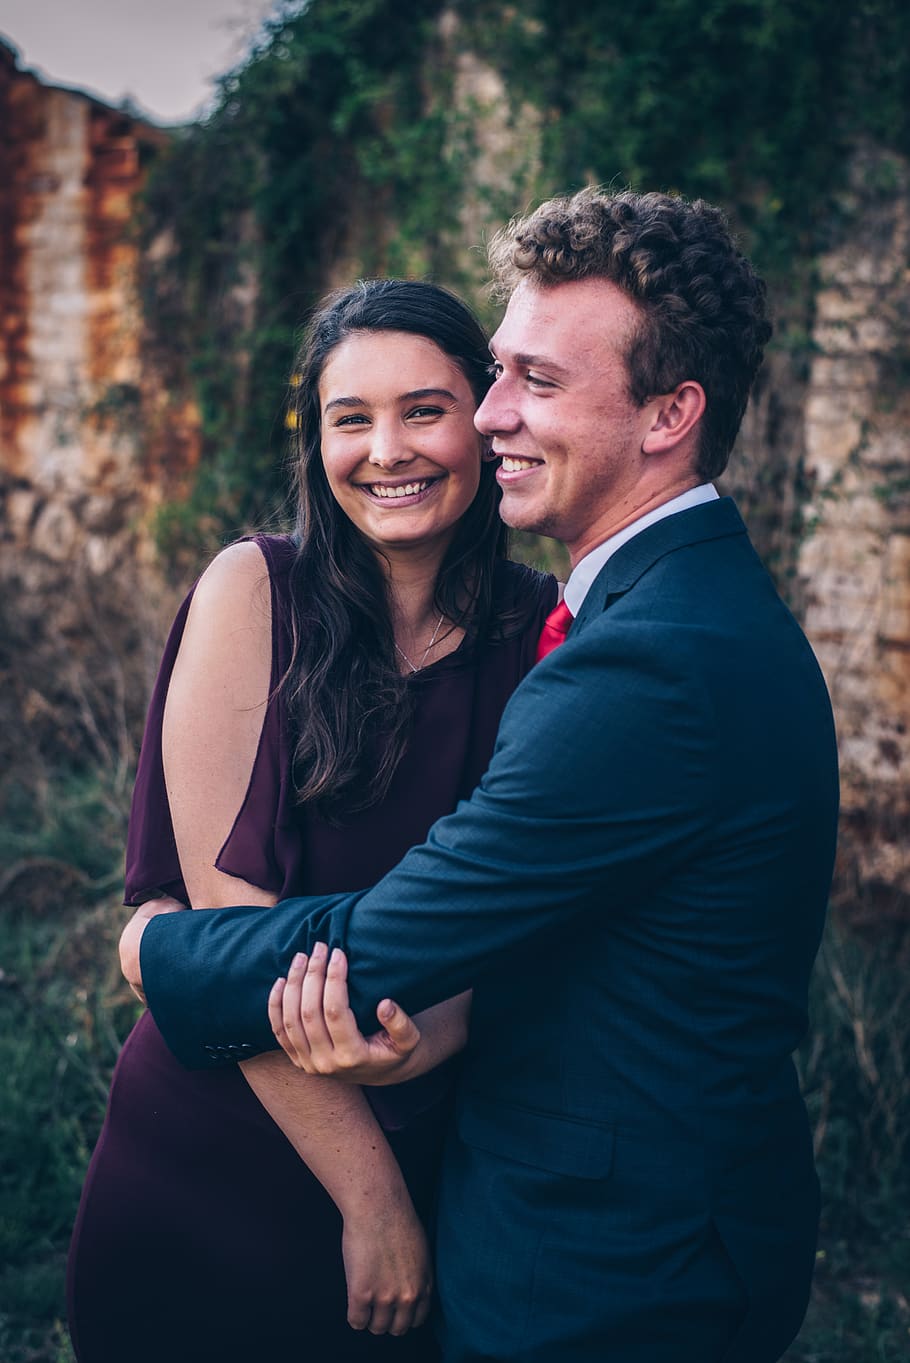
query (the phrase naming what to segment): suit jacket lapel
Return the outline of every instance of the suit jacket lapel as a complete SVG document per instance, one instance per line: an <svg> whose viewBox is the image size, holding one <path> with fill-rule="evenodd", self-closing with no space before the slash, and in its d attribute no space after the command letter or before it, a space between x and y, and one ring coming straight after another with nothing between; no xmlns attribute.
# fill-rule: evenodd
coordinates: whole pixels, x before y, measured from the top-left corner
<svg viewBox="0 0 910 1363"><path fill-rule="evenodd" d="M645 572L667 554L694 543L746 533L746 527L731 497L724 497L671 515L642 531L624 544L609 558L589 590L571 628L570 635L601 614L616 599L632 588Z"/></svg>

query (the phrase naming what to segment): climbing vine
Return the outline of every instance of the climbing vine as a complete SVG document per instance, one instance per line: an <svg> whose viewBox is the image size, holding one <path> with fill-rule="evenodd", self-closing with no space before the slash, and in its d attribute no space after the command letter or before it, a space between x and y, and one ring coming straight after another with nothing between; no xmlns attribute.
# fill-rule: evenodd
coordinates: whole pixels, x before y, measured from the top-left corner
<svg viewBox="0 0 910 1363"><path fill-rule="evenodd" d="M465 202L486 202L490 221L541 196L595 182L670 189L722 203L778 297L780 346L805 346L812 262L842 228L844 168L862 137L904 153L910 149L910 8L894 0L642 0L634 6L614 0L567 6L560 0L410 0L312 0L278 8L250 59L223 79L213 115L181 133L153 170L146 206L148 318L174 383L188 383L202 416L206 452L189 501L167 509L161 523L173 540L185 539L201 525L225 533L266 515L280 499L286 385L296 327L327 285L373 272L432 277L466 292L483 312L487 306L463 263L460 215ZM468 55L500 75L504 92L500 111L517 140L532 138L531 168L497 194L475 176L483 110L455 94L459 64Z"/></svg>

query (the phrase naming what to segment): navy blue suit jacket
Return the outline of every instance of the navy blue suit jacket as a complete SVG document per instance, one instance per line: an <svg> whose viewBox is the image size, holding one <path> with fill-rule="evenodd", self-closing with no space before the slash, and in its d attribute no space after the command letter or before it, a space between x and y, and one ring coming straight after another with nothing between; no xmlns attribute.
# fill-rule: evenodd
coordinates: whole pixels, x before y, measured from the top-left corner
<svg viewBox="0 0 910 1363"><path fill-rule="evenodd" d="M273 910L237 909L159 917L144 932L141 966L151 1009L173 1051L191 1067L274 1045L266 1017L266 994L293 954L322 939L350 953L352 1003L364 1029L375 1029L375 1003L388 994L412 1012L473 986L472 1031L443 1178L438 1254L447 1359L614 1360L618 1363L774 1363L798 1329L810 1288L818 1205L808 1126L791 1057L806 1027L807 983L822 929L833 862L837 812L837 750L828 694L812 651L757 558L733 502L723 499L665 518L618 549L595 581L565 644L532 670L507 705L493 759L480 787L375 887L362 893L285 901Z"/></svg>

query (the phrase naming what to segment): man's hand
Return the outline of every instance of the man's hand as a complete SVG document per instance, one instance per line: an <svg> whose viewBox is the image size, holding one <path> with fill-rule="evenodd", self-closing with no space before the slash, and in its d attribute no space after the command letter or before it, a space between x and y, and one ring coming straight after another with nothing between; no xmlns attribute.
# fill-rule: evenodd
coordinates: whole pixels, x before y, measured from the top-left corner
<svg viewBox="0 0 910 1363"><path fill-rule="evenodd" d="M325 944L317 943L310 958L298 953L291 964L287 979L277 979L269 997L269 1019L278 1042L295 1065L311 1074L330 1075L356 1084L377 1085L399 1082L402 1069L420 1041L421 1032L414 1022L398 1005L387 999L378 1004L377 1017L383 1029L368 1038L361 1033L349 1005L346 954L336 947L329 961Z"/></svg>
<svg viewBox="0 0 910 1363"><path fill-rule="evenodd" d="M120 937L119 947L121 970L132 990L143 1004L147 1003L142 984L140 961L140 949L141 937L148 922L157 915L185 909L185 905L168 896L148 901L139 907L127 924Z"/></svg>

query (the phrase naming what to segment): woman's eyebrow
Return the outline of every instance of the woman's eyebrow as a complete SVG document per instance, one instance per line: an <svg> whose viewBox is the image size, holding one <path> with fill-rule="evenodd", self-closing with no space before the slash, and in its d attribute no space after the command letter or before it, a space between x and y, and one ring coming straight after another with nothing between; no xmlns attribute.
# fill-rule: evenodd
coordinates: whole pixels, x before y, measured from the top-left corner
<svg viewBox="0 0 910 1363"><path fill-rule="evenodd" d="M457 400L454 394L449 390L442 388L426 388L422 389L414 390L401 395L401 400L412 400L436 396L449 399L453 401Z"/></svg>
<svg viewBox="0 0 910 1363"><path fill-rule="evenodd" d="M453 401L457 401L456 395L444 388L431 388L413 390L400 395L397 401L411 401L431 397L440 397ZM327 412L336 407L353 408L367 405L363 399L357 396L344 396L331 399L323 410Z"/></svg>

